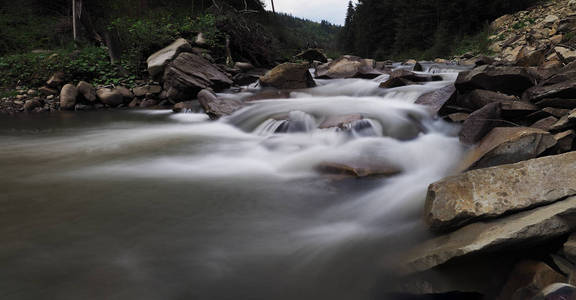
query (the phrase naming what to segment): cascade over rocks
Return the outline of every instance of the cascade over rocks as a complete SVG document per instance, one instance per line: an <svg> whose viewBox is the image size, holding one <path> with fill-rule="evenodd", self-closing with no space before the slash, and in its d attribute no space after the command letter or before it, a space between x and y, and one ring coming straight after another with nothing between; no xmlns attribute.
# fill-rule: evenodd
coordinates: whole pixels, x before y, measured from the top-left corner
<svg viewBox="0 0 576 300"><path fill-rule="evenodd" d="M321 79L331 79L354 78L358 78L373 79L383 74L383 72L375 69L376 64L374 60L368 59L364 59L354 56L346 55L326 64L321 65L316 68L315 77Z"/></svg>
<svg viewBox="0 0 576 300"><path fill-rule="evenodd" d="M260 84L264 87L271 87L279 89L302 89L316 86L316 85L306 65L291 63L284 63L274 68L261 77L260 78Z"/></svg>
<svg viewBox="0 0 576 300"><path fill-rule="evenodd" d="M198 54L190 53L180 53L175 60L167 65L164 75L164 87L163 97L177 101L185 101L194 98L203 89L208 88L212 88L217 91L225 89L231 86L233 82L222 70Z"/></svg>
<svg viewBox="0 0 576 300"><path fill-rule="evenodd" d="M428 224L435 230L451 230L475 220L496 217L509 213L557 201L566 197L576 195L576 179L573 175L576 167L576 152L570 152L565 154L534 159L514 164L470 171L463 174L446 178L430 185L426 201L425 213Z"/></svg>

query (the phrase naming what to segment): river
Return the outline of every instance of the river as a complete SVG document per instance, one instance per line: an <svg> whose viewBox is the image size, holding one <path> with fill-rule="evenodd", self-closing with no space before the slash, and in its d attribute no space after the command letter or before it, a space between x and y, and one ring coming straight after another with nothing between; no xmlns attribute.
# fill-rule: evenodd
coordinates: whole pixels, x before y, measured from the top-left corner
<svg viewBox="0 0 576 300"><path fill-rule="evenodd" d="M458 162L464 150L456 137L458 128L431 115L426 108L413 103L422 93L443 87L455 80L458 69L447 66L439 71L445 81L386 90L377 87L387 76L374 79L317 80L319 87L292 93L293 98L258 101L229 117L210 122L204 114L191 112L178 114L162 110L62 113L0 116L0 299L379 299L379 290L394 273L394 260L396 255L427 236L420 217L427 185L448 175ZM392 166L402 172L394 176L357 179L319 174L317 167L326 162ZM329 116L361 114L365 119L341 130L317 128ZM221 96L237 98L257 91L252 89L242 94Z"/></svg>

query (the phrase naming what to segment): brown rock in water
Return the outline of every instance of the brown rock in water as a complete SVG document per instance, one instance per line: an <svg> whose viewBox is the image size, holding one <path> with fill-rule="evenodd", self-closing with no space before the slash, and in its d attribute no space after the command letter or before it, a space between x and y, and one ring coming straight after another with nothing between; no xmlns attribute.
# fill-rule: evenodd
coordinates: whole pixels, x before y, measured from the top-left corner
<svg viewBox="0 0 576 300"><path fill-rule="evenodd" d="M332 128L341 128L348 124L350 124L355 121L358 121L364 119L363 115L357 114L352 114L352 115L330 116L320 124L319 128L321 129Z"/></svg>
<svg viewBox="0 0 576 300"><path fill-rule="evenodd" d="M515 163L526 160L535 158L556 145L556 139L549 133L539 129L524 127L499 127L493 129L489 134L485 136L479 144L469 152L462 165L463 170L486 168L499 165Z"/></svg>
<svg viewBox="0 0 576 300"><path fill-rule="evenodd" d="M326 162L322 163L316 167L316 170L321 173L329 175L339 175L357 177L359 178L373 176L385 177L397 175L403 171L398 167L386 164L377 164L358 161L354 162L337 163L335 162Z"/></svg>
<svg viewBox="0 0 576 300"><path fill-rule="evenodd" d="M475 220L495 217L540 205L544 205L576 194L576 178L573 174L576 167L576 151L564 154L539 158L514 164L470 171L463 174L446 178L429 186L425 210L427 223L435 230L450 230Z"/></svg>
<svg viewBox="0 0 576 300"><path fill-rule="evenodd" d="M257 101L262 100L281 99L287 99L291 98L291 94L292 90L263 90L258 93L253 95L246 98L245 101Z"/></svg>
<svg viewBox="0 0 576 300"><path fill-rule="evenodd" d="M534 86L536 81L535 76L529 72L526 68L520 67L501 66L485 65L466 72L461 72L458 77L455 83L457 89L463 93L477 89L489 90L506 94L520 96L526 90Z"/></svg>
<svg viewBox="0 0 576 300"><path fill-rule="evenodd" d="M135 97L144 97L149 94L159 95L162 91L162 87L158 85L146 85L144 86L134 87L132 91Z"/></svg>
<svg viewBox="0 0 576 300"><path fill-rule="evenodd" d="M193 101L187 101L183 102L180 102L174 105L173 110L173 112L177 112L176 113L192 110L196 108Z"/></svg>
<svg viewBox="0 0 576 300"><path fill-rule="evenodd" d="M66 84L62 89L60 95L60 108L64 110L70 110L74 109L76 102L78 94L77 88L74 85L70 84Z"/></svg>
<svg viewBox="0 0 576 300"><path fill-rule="evenodd" d="M326 64L321 65L316 68L315 77L321 79L331 79L354 78L359 78L372 79L385 74L381 71L375 69L375 62L372 60L364 59L354 56L346 55Z"/></svg>
<svg viewBox="0 0 576 300"><path fill-rule="evenodd" d="M152 99L145 99L140 102L140 107L143 108L150 108L154 107L158 105L158 100Z"/></svg>
<svg viewBox="0 0 576 300"><path fill-rule="evenodd" d="M443 88L430 92L424 94L419 97L415 102L415 104L425 105L429 107L434 115L441 113L442 111L446 111L445 106L449 105L453 105L456 100L457 95L455 85L451 84Z"/></svg>
<svg viewBox="0 0 576 300"><path fill-rule="evenodd" d="M502 112L500 103L490 103L482 108L469 115L469 116L463 124L459 135L461 143L470 144L474 144L478 142L495 127L507 126L505 122L501 121L501 116Z"/></svg>
<svg viewBox="0 0 576 300"><path fill-rule="evenodd" d="M201 91L198 95L198 100L206 113L212 119L217 119L224 116L229 115L242 108L244 105L241 101L235 100L230 100L220 99L211 91L206 89Z"/></svg>
<svg viewBox="0 0 576 300"><path fill-rule="evenodd" d="M498 299L505 300L522 300L531 299L539 293L543 289L552 284L566 281L566 277L559 273L543 262L533 261L521 261L516 265L509 278L502 290Z"/></svg>
<svg viewBox="0 0 576 300"><path fill-rule="evenodd" d="M557 118L560 118L564 116L565 115L569 114L570 110L568 109L554 108L550 107L546 107L541 110Z"/></svg>
<svg viewBox="0 0 576 300"><path fill-rule="evenodd" d="M485 221L479 221L461 228L456 231L433 238L416 246L411 250L406 251L398 261L400 266L404 267L406 273L413 273L431 269L457 258L476 254L493 252L500 249L524 251L528 247L541 244L569 233L576 229L576 197L571 197L561 201L527 211L510 215L497 219Z"/></svg>
<svg viewBox="0 0 576 300"><path fill-rule="evenodd" d="M80 81L77 86L77 88L79 95L81 95L83 99L89 102L93 102L97 100L96 91L95 87L91 84L87 82L83 81Z"/></svg>
<svg viewBox="0 0 576 300"><path fill-rule="evenodd" d="M568 258L572 263L576 264L576 233L572 233L567 241L564 243L562 251L566 258Z"/></svg>
<svg viewBox="0 0 576 300"><path fill-rule="evenodd" d="M167 66L164 75L163 97L177 101L186 101L195 98L202 89L208 88L212 88L217 91L230 87L233 82L222 70L201 56L193 53L182 53Z"/></svg>
<svg viewBox="0 0 576 300"><path fill-rule="evenodd" d="M104 104L114 107L121 105L124 101L124 98L122 94L118 91L114 89L104 88L102 88L97 90L96 95L97 93L97 98Z"/></svg>
<svg viewBox="0 0 576 300"><path fill-rule="evenodd" d="M394 71L390 74L390 78L386 81L380 84L380 88L392 88L415 84L425 82L436 81L440 81L444 79L438 75L420 75L410 71L403 69L399 69Z"/></svg>
<svg viewBox="0 0 576 300"><path fill-rule="evenodd" d="M284 63L272 69L260 78L260 84L264 87L273 87L279 89L302 89L316 86L307 66L302 64L288 63Z"/></svg>

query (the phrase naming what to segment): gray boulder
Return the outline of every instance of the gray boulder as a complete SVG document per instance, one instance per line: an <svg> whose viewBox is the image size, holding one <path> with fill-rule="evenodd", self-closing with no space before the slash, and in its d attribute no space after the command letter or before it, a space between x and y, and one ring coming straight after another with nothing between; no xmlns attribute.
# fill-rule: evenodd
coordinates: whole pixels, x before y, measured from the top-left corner
<svg viewBox="0 0 576 300"><path fill-rule="evenodd" d="M576 164L576 151L564 154L539 158L508 165L470 171L463 174L446 178L429 186L426 202L425 211L426 220L432 229L439 231L450 230L479 219L492 218L546 204L568 197L576 195L576 179L573 175Z"/></svg>
<svg viewBox="0 0 576 300"><path fill-rule="evenodd" d="M149 74L154 78L161 77L167 64L182 52L192 52L192 47L187 40L180 38L175 41L170 45L160 50L153 54L147 59L148 69Z"/></svg>

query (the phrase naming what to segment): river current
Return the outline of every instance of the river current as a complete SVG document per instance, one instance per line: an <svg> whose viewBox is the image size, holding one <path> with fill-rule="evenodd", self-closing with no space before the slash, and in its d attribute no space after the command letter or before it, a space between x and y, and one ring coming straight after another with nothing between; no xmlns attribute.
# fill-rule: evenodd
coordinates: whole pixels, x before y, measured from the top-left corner
<svg viewBox="0 0 576 300"><path fill-rule="evenodd" d="M424 107L412 103L422 94L451 84L457 76L458 68L446 66L436 71L445 81L385 90L378 87L387 75L374 79L317 80L317 88L292 92L291 98L256 101L233 115L213 122L200 112L174 113L162 110L61 113L0 116L0 299L382 299L378 292L394 274L395 256L427 236L421 217L427 185L450 174L459 161L464 150L457 138L458 127L438 119ZM353 178L322 174L317 167L327 163L393 167L399 174L386 177ZM364 118L342 128L320 128L323 121L342 115L360 115ZM239 94L222 94L221 97L240 98L259 92L255 86Z"/></svg>

